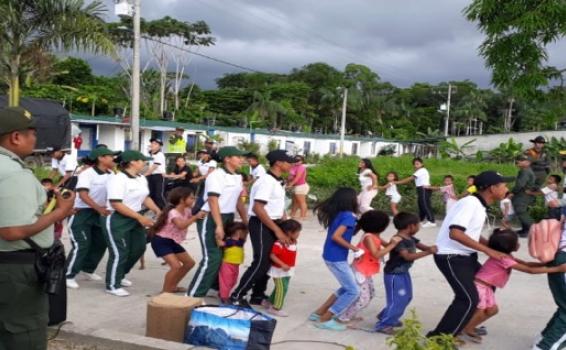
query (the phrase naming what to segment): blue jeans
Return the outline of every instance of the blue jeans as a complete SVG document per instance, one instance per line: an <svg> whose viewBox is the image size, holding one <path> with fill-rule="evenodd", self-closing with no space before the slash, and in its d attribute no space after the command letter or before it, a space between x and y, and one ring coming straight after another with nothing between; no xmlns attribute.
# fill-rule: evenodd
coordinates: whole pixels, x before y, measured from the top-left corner
<svg viewBox="0 0 566 350"><path fill-rule="evenodd" d="M326 265L337 280L341 286L335 293L337 299L328 311L335 315L339 315L347 309L350 305L356 301L359 296L360 292L359 286L356 282L355 277L351 268L347 261L339 261L337 262L325 261Z"/></svg>
<svg viewBox="0 0 566 350"><path fill-rule="evenodd" d="M379 329L396 326L399 322L411 300L413 295L411 277L409 273L393 274L384 274L384 282L386 294L386 300L387 304L383 310L379 313L378 318L379 320L374 328Z"/></svg>

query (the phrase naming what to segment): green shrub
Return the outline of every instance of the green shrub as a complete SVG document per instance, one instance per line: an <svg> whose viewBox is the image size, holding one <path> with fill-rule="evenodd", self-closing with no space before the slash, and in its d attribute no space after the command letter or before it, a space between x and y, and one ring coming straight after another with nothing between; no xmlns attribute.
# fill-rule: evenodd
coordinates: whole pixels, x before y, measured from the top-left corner
<svg viewBox="0 0 566 350"><path fill-rule="evenodd" d="M403 320L403 326L395 332L395 334L387 339L387 345L393 349L400 350L452 350L455 348L454 343L454 337L450 335L435 336L428 338L423 334L422 325L418 319L415 310L411 309L409 317Z"/></svg>

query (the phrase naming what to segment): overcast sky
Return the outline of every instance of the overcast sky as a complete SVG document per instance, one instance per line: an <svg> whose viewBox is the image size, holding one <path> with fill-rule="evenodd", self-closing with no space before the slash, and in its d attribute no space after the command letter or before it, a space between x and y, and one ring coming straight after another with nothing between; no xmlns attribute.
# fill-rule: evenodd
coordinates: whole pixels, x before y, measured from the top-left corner
<svg viewBox="0 0 566 350"><path fill-rule="evenodd" d="M461 12L470 0L317 0L142 0L142 16L148 19L155 19L168 15L181 20L192 21L203 20L208 23L216 40L216 46L198 49L202 53L261 71L283 73L312 62L326 62L341 70L350 62L367 65L380 75L383 80L405 87L417 82L427 82L436 83L441 81L470 79L483 87L489 86L490 74L476 50L483 38L475 25L466 21ZM187 69L189 74L202 88L215 88L214 80L226 73L241 71L232 67L196 57ZM120 71L119 65L107 58L86 56L98 74L112 74ZM114 0L104 0L109 10L109 20L114 20ZM552 52L566 52L557 48Z"/></svg>

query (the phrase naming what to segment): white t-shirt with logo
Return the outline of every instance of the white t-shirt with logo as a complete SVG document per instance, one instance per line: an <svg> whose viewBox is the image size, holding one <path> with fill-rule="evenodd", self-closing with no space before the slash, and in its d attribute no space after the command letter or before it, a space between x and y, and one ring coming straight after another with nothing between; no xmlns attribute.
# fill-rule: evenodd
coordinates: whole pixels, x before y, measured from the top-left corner
<svg viewBox="0 0 566 350"><path fill-rule="evenodd" d="M423 167L423 168L418 169L413 175L416 187L426 186L430 186L430 177L429 173L427 169Z"/></svg>
<svg viewBox="0 0 566 350"><path fill-rule="evenodd" d="M90 167L78 175L78 180L76 188L76 191L87 190L89 196L94 202L100 206L105 206L107 201L107 185L111 172L103 172L95 167ZM77 194L75 201L74 208L89 208L91 207L87 204Z"/></svg>
<svg viewBox="0 0 566 350"><path fill-rule="evenodd" d="M139 175L134 177L121 171L116 174L110 175L107 186L107 196L108 200L107 207L110 210L114 210L111 205L111 201L120 201L129 208L137 212L142 210L143 203L149 195L149 189L146 177Z"/></svg>
<svg viewBox="0 0 566 350"><path fill-rule="evenodd" d="M197 167L201 176L204 176L208 174L210 168L217 168L217 163L215 160L211 160L207 162L204 162L200 160L197 163Z"/></svg>
<svg viewBox="0 0 566 350"><path fill-rule="evenodd" d="M438 249L438 254L452 254L469 255L477 251L464 245L450 238L450 231L452 227L458 228L462 230L472 239L479 242L484 225L487 217L486 208L479 198L472 195L459 200L448 212L439 231L436 242Z"/></svg>
<svg viewBox="0 0 566 350"><path fill-rule="evenodd" d="M158 166L152 171L151 175L160 174L165 174L166 172L166 160L165 156L163 152L160 151L152 155L150 152L150 156L153 159L149 161L149 166L156 165Z"/></svg>
<svg viewBox="0 0 566 350"><path fill-rule="evenodd" d="M208 201L208 197L212 195L218 196L218 200L221 214L228 214L235 213L238 201L243 189L243 183L241 175L228 173L225 169L221 168L214 171L207 177L205 182L204 199L205 203L202 208L203 211L210 212L210 207Z"/></svg>
<svg viewBox="0 0 566 350"><path fill-rule="evenodd" d="M263 165L259 164L254 168L253 169L250 165L250 173L252 176L254 180L259 178L267 173Z"/></svg>
<svg viewBox="0 0 566 350"><path fill-rule="evenodd" d="M373 181L371 177L370 176L373 172L369 169L365 169L359 173L359 180L362 190L365 190L373 184Z"/></svg>
<svg viewBox="0 0 566 350"><path fill-rule="evenodd" d="M285 202L285 189L283 180L275 178L272 174L269 173L264 176L260 177L252 186L250 193L250 203L248 211L249 216L256 216L253 208L255 201L259 201L265 203L264 209L272 220L280 219L284 216Z"/></svg>
<svg viewBox="0 0 566 350"><path fill-rule="evenodd" d="M63 176L68 172L72 172L76 169L77 165L77 161L74 158L74 157L68 154L64 154L63 158L60 160L53 158L52 159L51 164L53 169L57 169L60 175Z"/></svg>

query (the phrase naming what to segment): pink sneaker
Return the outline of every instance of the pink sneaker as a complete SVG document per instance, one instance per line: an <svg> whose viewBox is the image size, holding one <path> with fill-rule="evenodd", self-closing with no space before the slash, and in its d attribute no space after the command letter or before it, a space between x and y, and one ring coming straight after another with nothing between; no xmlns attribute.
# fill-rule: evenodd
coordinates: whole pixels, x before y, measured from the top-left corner
<svg viewBox="0 0 566 350"><path fill-rule="evenodd" d="M287 317L289 316L288 313L284 312L283 310L279 310L274 308L272 306L268 308L266 312L271 315L279 317Z"/></svg>

